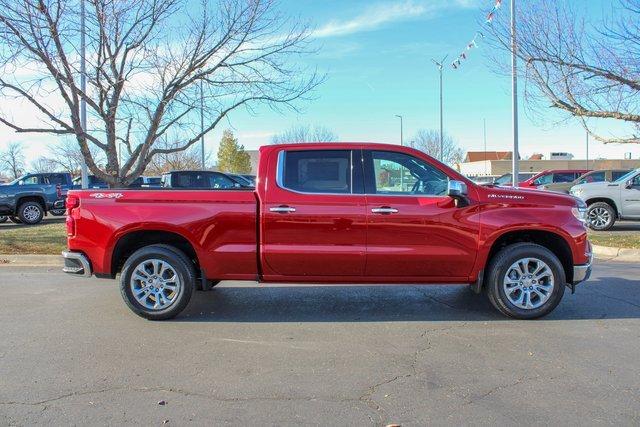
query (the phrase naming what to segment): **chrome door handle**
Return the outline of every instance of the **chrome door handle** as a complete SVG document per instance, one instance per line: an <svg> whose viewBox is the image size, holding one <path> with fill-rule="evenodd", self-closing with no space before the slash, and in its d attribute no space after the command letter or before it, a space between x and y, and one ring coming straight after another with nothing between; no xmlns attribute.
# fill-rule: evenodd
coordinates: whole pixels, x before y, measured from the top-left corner
<svg viewBox="0 0 640 427"><path fill-rule="evenodd" d="M398 209L393 208L389 207L381 207L379 208L375 208L371 209L372 214L373 213L380 214L387 214L398 213Z"/></svg>
<svg viewBox="0 0 640 427"><path fill-rule="evenodd" d="M285 206L279 206L277 207L272 207L268 210L270 210L270 212L283 213L292 213L296 211L297 210L293 207Z"/></svg>

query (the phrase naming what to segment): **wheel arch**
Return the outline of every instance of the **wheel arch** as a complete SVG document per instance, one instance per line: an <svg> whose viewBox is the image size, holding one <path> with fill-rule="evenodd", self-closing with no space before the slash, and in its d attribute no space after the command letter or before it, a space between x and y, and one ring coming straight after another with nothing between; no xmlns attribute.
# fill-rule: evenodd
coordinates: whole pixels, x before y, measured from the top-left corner
<svg viewBox="0 0 640 427"><path fill-rule="evenodd" d="M585 203L589 206L595 203L601 202L606 203L611 206L614 210L616 217L618 218L620 217L620 213L618 209L617 205L613 199L605 197L594 197L586 200Z"/></svg>
<svg viewBox="0 0 640 427"><path fill-rule="evenodd" d="M17 198L16 201L15 209L16 213L21 205L26 202L33 201L39 204L45 212L47 211L45 199L41 196L35 195L22 195Z"/></svg>
<svg viewBox="0 0 640 427"><path fill-rule="evenodd" d="M197 272L200 268L200 264L198 256L193 244L184 236L175 232L157 229L159 230L139 230L131 231L119 237L113 248L111 253L110 268L111 277L115 277L126 261L134 252L143 247L156 244L168 245L177 248L186 254L194 264Z"/></svg>
<svg viewBox="0 0 640 427"><path fill-rule="evenodd" d="M534 243L546 248L556 255L563 267L567 283L571 283L573 279L573 257L570 245L567 241L561 234L547 230L519 229L508 231L498 236L493 242L487 256L486 265L502 248L515 243ZM488 272L485 268L484 275L485 280Z"/></svg>

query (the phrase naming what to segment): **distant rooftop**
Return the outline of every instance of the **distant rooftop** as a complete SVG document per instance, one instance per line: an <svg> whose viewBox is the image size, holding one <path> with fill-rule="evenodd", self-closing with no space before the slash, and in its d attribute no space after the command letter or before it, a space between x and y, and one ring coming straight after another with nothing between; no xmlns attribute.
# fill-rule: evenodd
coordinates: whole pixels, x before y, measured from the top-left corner
<svg viewBox="0 0 640 427"><path fill-rule="evenodd" d="M512 151L468 151L466 157L464 161L465 163L478 161L493 160L512 160Z"/></svg>

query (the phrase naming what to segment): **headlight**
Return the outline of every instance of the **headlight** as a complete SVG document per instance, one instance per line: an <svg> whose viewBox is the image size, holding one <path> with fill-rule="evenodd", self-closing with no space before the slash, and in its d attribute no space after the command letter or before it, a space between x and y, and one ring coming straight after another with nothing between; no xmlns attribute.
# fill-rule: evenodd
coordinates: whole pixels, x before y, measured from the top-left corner
<svg viewBox="0 0 640 427"><path fill-rule="evenodd" d="M579 206L581 207L576 207L572 208L572 213L576 219L584 223L586 222L586 214L587 208L585 207Z"/></svg>

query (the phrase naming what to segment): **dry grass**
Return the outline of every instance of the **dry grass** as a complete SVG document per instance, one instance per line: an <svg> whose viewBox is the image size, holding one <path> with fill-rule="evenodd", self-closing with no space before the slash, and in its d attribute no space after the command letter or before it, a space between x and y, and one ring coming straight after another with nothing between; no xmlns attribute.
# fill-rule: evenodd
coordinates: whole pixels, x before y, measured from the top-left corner
<svg viewBox="0 0 640 427"><path fill-rule="evenodd" d="M53 222L46 221L36 226L12 225L7 224L0 226L0 254L52 254L59 255L62 251L66 249L66 234L64 222L57 221Z"/></svg>
<svg viewBox="0 0 640 427"><path fill-rule="evenodd" d="M599 232L589 231L589 239L592 244L602 246L625 248L640 249L640 232L617 232L613 231L603 232Z"/></svg>

